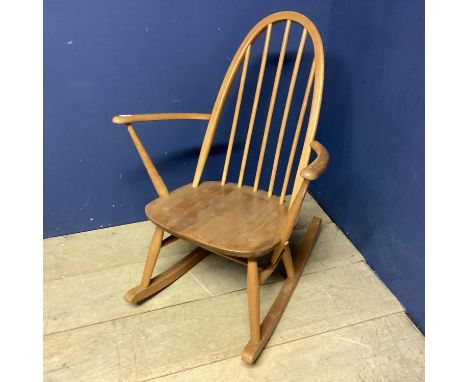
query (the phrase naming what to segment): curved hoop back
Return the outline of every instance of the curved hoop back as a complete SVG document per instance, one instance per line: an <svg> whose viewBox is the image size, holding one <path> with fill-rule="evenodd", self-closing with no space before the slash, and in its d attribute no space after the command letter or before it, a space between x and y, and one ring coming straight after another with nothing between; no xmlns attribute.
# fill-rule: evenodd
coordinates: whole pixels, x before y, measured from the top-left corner
<svg viewBox="0 0 468 382"><path fill-rule="evenodd" d="M198 186L203 172L223 108L238 70L242 63L242 70L239 88L221 183L225 185L233 145L251 50L252 45L263 32L265 32L265 40L260 68L242 160L238 183L238 187L242 186L247 159L260 95L273 25L280 22L286 22L272 93L266 121L253 190L258 191L259 182L272 118L288 40L291 22L302 25L303 29L291 79L279 133L269 186L268 195L272 196L284 133L302 55L307 36L311 38L314 52L314 58L310 71L288 162L279 203L283 203L293 163L299 137L311 90L313 83L313 92L309 118L303 147L293 188L291 204L299 189L301 183L300 170L308 165L311 150L310 143L315 137L319 115L322 95L324 72L324 62L323 47L320 35L314 24L305 16L295 12L286 11L273 14L268 16L255 25L245 38L233 58L222 83L212 111L211 117L207 127L193 181L193 188Z"/></svg>

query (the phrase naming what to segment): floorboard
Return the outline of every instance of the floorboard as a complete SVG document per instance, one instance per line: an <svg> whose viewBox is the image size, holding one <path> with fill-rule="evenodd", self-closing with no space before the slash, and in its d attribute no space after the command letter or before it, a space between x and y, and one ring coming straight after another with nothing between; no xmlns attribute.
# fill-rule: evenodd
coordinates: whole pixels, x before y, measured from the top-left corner
<svg viewBox="0 0 468 382"><path fill-rule="evenodd" d="M424 338L407 317L402 306L365 263L361 255L312 198L307 198L291 242L292 247L298 246L312 216L322 216L323 223L317 243L289 305L265 350L253 367L246 366L240 359L240 353L248 338L248 323L245 267L214 255L209 256L187 274L153 298L137 307L123 301L123 292L138 283L153 228L149 222L138 223L44 240L44 381L132 381L166 380L179 381L279 380L303 381L418 381L424 379ZM157 270L164 270L193 248L190 244L179 241L163 248ZM281 285L281 278L277 275L261 288L262 316L267 311Z"/></svg>

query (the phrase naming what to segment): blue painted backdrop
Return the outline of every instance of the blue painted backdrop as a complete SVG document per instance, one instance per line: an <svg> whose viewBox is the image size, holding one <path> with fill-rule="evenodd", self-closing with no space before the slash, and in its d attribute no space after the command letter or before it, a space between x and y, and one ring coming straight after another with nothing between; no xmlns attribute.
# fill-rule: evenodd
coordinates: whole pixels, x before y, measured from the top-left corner
<svg viewBox="0 0 468 382"><path fill-rule="evenodd" d="M282 10L297 10L312 19L322 34L326 54L324 99L317 137L328 147L332 158L329 170L311 189L314 196L362 253L368 262L401 301L420 328L424 326L424 1L356 1L337 0L252 2L248 1L79 1L66 2L46 0L44 6L44 236L48 237L144 220L143 206L154 197L154 192L124 128L111 125L112 115L152 112L209 112L229 62L246 33L258 20L270 13ZM192 180L206 121L149 123L138 130L168 186L171 190ZM219 179L219 161L210 161L204 178ZM227 136L227 129L220 129L215 146L221 154ZM291 60L286 59L285 71L291 70ZM262 102L259 111L266 112L267 102ZM226 110L232 110L233 102L229 101ZM253 168L249 167L246 175L252 175Z"/></svg>
<svg viewBox="0 0 468 382"><path fill-rule="evenodd" d="M312 187L313 194L328 213L363 254L367 261L403 304L420 328L424 331L424 3L420 1L376 1L362 2L334 1L330 13L326 67L325 96L317 138L327 144L332 156L328 174Z"/></svg>

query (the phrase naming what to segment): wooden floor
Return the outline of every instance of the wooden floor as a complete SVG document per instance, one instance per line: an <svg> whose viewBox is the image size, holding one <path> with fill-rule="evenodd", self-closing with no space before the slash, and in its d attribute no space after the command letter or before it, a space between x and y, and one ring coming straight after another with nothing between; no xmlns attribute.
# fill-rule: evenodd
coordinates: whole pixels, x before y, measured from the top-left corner
<svg viewBox="0 0 468 382"><path fill-rule="evenodd" d="M240 354L249 337L245 267L211 254L191 271L152 299L137 307L126 303L123 298L125 291L138 283L153 230L152 223L144 222L44 240L44 381L51 381L354 381L424 381L424 338L407 317L401 305L369 268L359 253L312 199L304 201L300 221L291 240L292 246L299 244L312 215L322 217L323 222L318 241L296 290L275 332L255 365L249 366L240 361ZM163 270L185 255L192 246L181 241L163 248L156 270ZM273 276L270 282L261 287L262 315L268 309L281 285L281 277Z"/></svg>

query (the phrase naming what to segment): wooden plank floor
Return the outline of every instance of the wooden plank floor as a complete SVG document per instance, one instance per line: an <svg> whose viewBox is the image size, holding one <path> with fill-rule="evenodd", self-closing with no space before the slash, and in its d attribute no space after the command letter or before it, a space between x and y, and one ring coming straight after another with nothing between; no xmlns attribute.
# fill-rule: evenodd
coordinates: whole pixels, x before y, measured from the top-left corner
<svg viewBox="0 0 468 382"><path fill-rule="evenodd" d="M407 317L402 306L365 263L359 253L313 199L307 198L301 212L301 218L291 241L293 247L299 245L312 216L322 217L323 223L319 238L302 277L281 321L263 353L252 368L240 361L240 353L248 338L248 322L245 267L215 255L210 255L186 275L145 303L136 307L123 301L124 291L138 283L153 229L152 223L144 222L53 238L44 240L44 381L325 381L424 381L424 338ZM193 248L190 244L179 241L162 249L156 271L164 270ZM261 290L262 314L266 313L281 285L281 277L275 275Z"/></svg>

